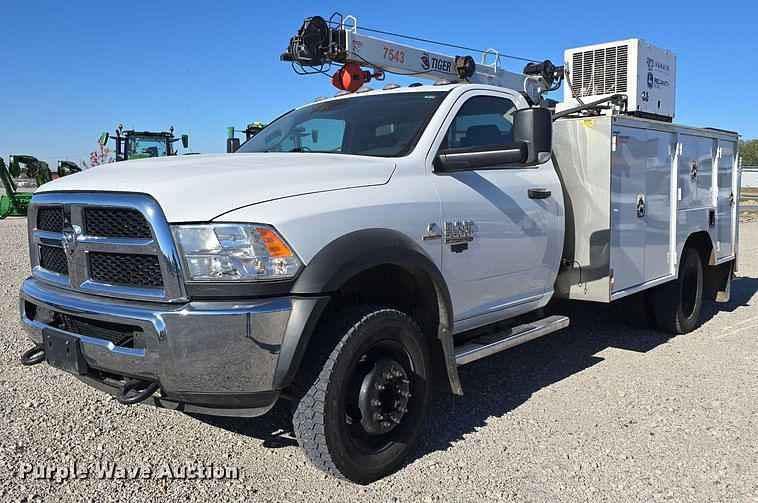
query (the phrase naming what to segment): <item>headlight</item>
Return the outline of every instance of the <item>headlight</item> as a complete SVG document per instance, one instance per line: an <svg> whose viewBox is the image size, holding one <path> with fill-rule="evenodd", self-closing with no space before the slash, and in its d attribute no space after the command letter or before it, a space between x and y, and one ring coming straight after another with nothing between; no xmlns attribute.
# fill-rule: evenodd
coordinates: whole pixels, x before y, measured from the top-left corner
<svg viewBox="0 0 758 503"><path fill-rule="evenodd" d="M172 227L175 238L183 253L189 279L203 281L238 281L287 279L296 275L301 265L300 260L273 227L256 224L221 224L181 225Z"/></svg>

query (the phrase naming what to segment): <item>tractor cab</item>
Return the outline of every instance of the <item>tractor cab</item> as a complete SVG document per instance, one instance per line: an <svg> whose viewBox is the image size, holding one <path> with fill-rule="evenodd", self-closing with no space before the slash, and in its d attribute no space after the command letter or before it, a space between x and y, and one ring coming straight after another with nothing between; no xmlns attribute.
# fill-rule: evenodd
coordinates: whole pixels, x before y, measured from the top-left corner
<svg viewBox="0 0 758 503"><path fill-rule="evenodd" d="M173 144L181 140L183 148L189 148L189 136L185 134L175 138L173 125L169 128L169 132L158 132L127 130L123 131L123 125L119 125L114 136L116 147L115 152L117 161L129 160L146 158L172 156L178 153ZM99 143L104 146L111 137L108 132L103 132L100 137Z"/></svg>

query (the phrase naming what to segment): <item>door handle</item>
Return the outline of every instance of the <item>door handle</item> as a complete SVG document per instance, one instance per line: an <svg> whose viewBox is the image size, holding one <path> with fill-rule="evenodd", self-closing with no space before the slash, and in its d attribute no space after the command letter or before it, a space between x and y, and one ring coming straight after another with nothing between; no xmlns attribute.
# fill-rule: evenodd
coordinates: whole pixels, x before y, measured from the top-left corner
<svg viewBox="0 0 758 503"><path fill-rule="evenodd" d="M531 189L528 189L528 197L531 199L545 199L551 196L551 190L544 188L535 188Z"/></svg>

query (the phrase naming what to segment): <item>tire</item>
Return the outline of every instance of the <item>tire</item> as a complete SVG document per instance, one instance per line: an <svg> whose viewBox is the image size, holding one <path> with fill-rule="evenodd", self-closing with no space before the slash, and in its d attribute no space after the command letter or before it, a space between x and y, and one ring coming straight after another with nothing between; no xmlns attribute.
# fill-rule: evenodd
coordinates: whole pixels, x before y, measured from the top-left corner
<svg viewBox="0 0 758 503"><path fill-rule="evenodd" d="M305 367L295 386L305 391L296 404L293 416L293 430L301 449L313 464L330 475L362 484L366 484L385 476L399 467L419 437L430 393L429 355L421 331L410 317L399 311L378 306L354 306L341 311L327 320L314 336L314 340L324 342L306 357L311 363ZM319 353L327 358L317 358Z"/></svg>
<svg viewBox="0 0 758 503"><path fill-rule="evenodd" d="M658 287L654 292L654 307L656 324L663 330L676 335L691 332L696 326L699 319L703 300L703 268L701 259L697 251L692 248L686 247L683 251L677 279Z"/></svg>

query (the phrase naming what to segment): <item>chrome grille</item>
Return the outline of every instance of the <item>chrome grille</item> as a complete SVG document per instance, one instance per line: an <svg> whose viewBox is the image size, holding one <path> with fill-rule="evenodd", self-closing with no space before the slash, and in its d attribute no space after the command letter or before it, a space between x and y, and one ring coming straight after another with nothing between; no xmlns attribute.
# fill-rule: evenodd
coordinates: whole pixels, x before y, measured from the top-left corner
<svg viewBox="0 0 758 503"><path fill-rule="evenodd" d="M44 231L58 233L62 232L63 224L63 210L61 206L49 206L39 208L37 214L37 228Z"/></svg>
<svg viewBox="0 0 758 503"><path fill-rule="evenodd" d="M108 284L117 284L144 287L163 287L161 272L157 257L153 255L142 255L90 252L89 259L90 277L95 281Z"/></svg>
<svg viewBox="0 0 758 503"><path fill-rule="evenodd" d="M105 193L60 193L48 192L35 195L29 208L30 257L34 276L46 282L81 292L128 299L179 302L187 300L180 268L179 256L173 241L168 223L159 205L149 196L137 194Z"/></svg>
<svg viewBox="0 0 758 503"><path fill-rule="evenodd" d="M85 233L92 236L111 237L138 238L148 239L152 237L148 223L142 214L134 209L114 208L85 208L84 213Z"/></svg>
<svg viewBox="0 0 758 503"><path fill-rule="evenodd" d="M45 269L61 275L68 276L68 268L67 259L65 255L64 250L60 247L40 245L39 256L40 254L40 266Z"/></svg>

